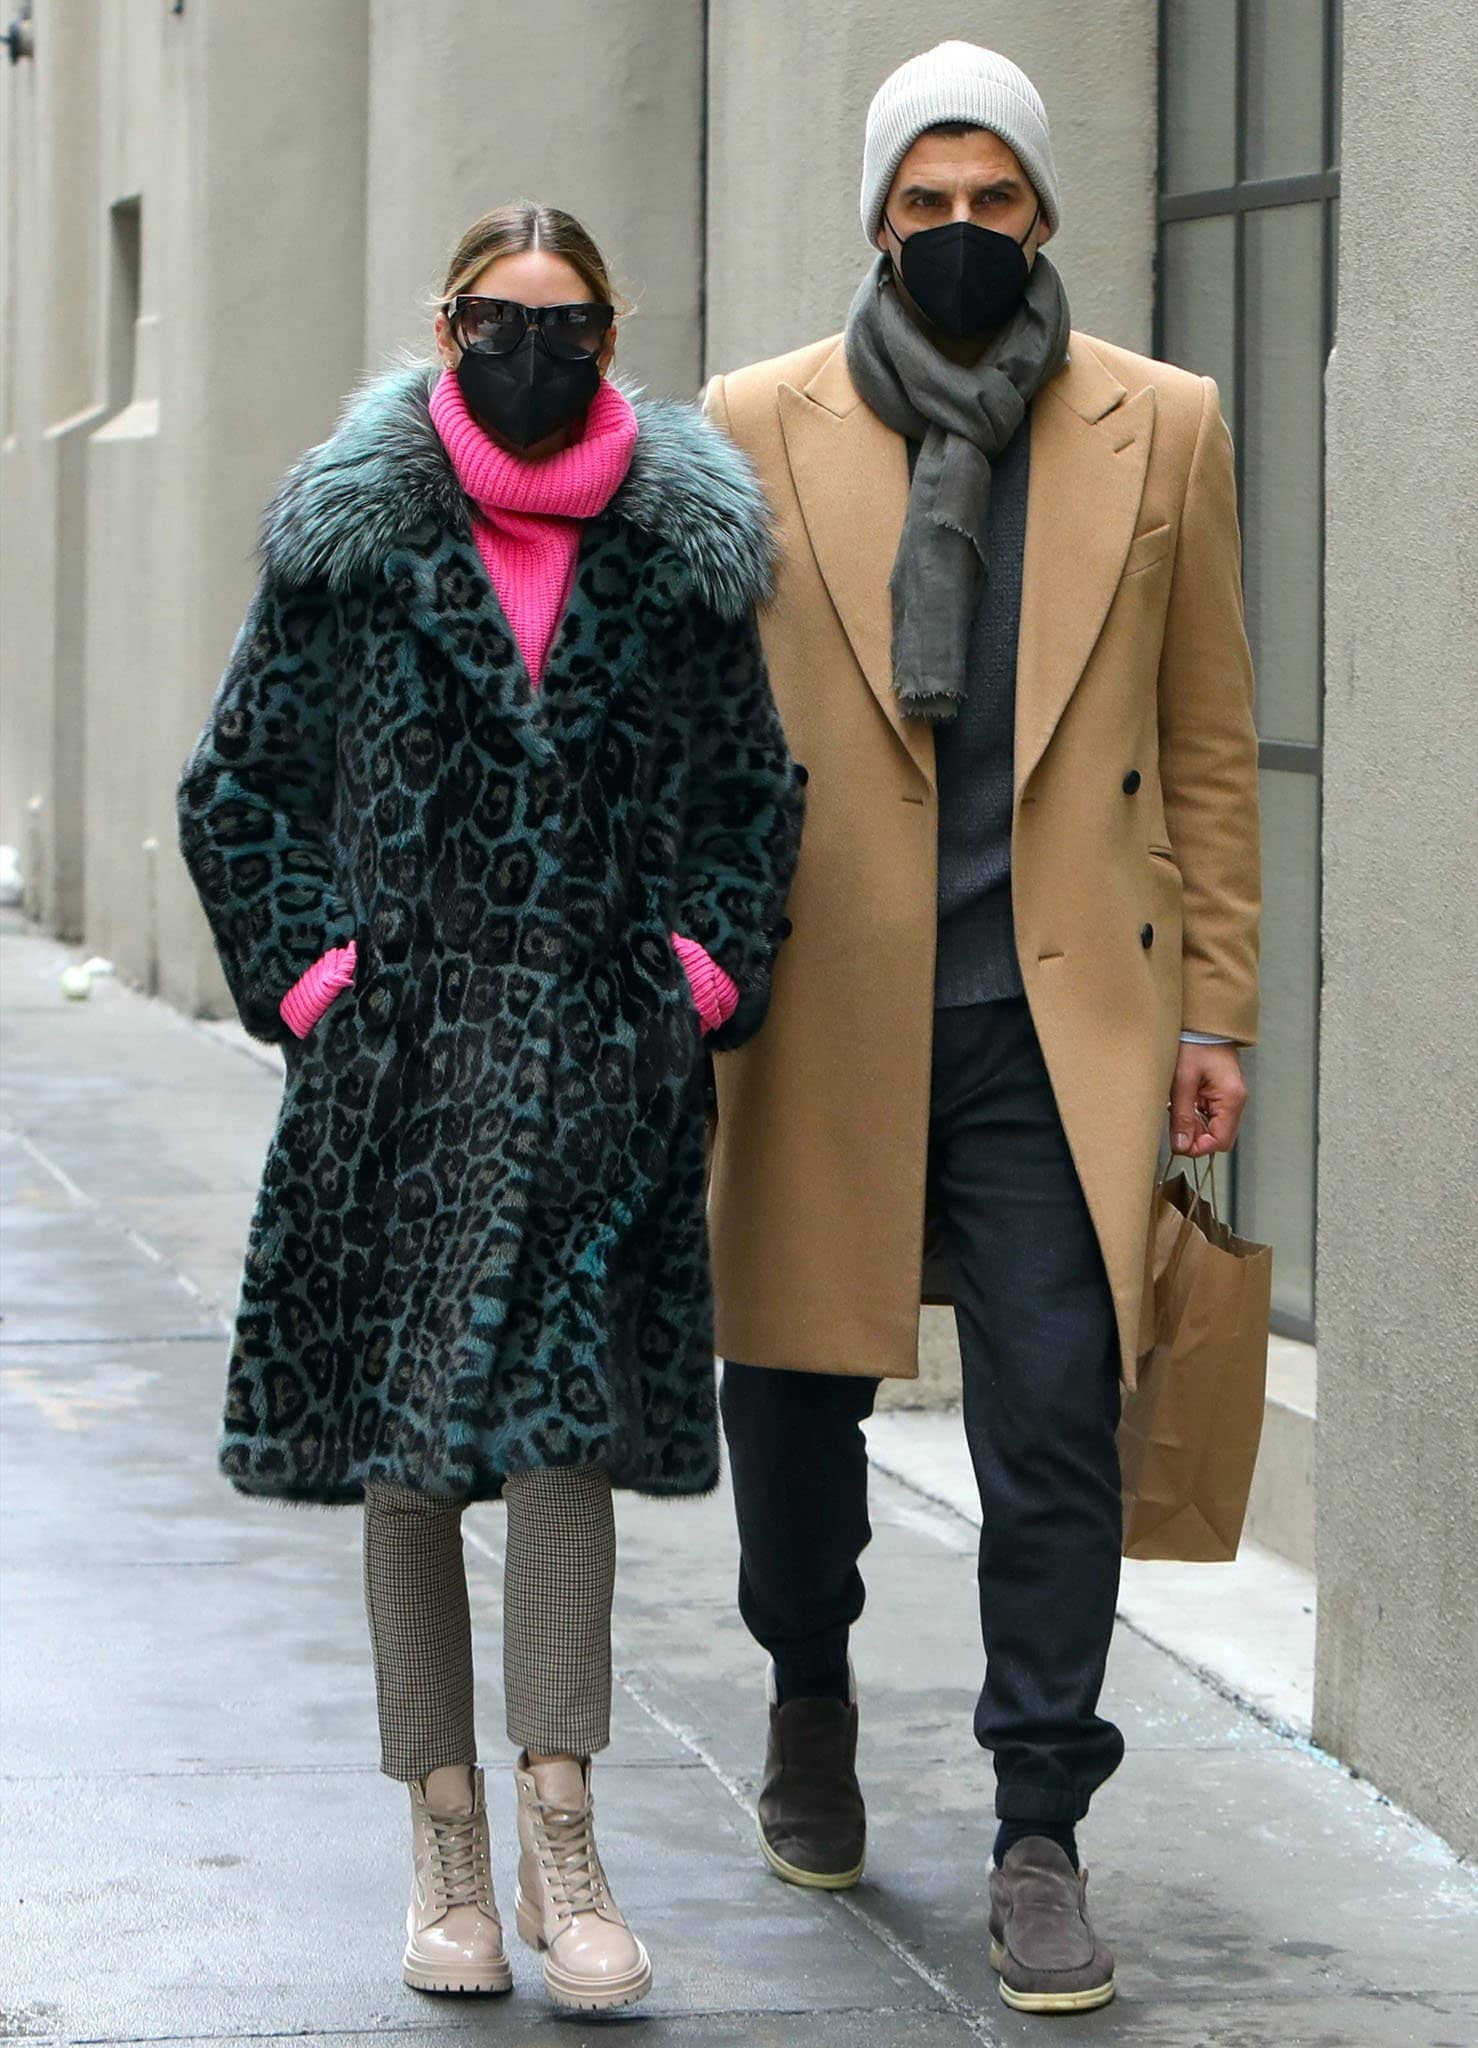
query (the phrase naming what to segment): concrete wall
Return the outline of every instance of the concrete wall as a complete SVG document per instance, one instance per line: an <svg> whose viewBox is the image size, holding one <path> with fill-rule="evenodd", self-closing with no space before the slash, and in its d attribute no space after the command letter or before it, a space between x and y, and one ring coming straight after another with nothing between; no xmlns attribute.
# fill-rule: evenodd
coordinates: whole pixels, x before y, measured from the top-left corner
<svg viewBox="0 0 1478 2048"><path fill-rule="evenodd" d="M43 459L37 422L45 416L42 351L18 343L38 325L42 314L34 269L21 258L39 234L41 168L38 138L38 92L34 66L0 64L0 368L0 722L0 840L22 847L28 833L28 803L51 774L48 612L34 597L50 580L50 539L54 518L51 475Z"/></svg>
<svg viewBox="0 0 1478 2048"><path fill-rule="evenodd" d="M689 395L698 385L701 355L703 0L499 0L443 0L410 8L401 0L371 0L367 356L373 364L399 346L425 347L430 316L425 301L440 291L451 248L472 220L498 202L523 196L560 206L580 219L596 238L620 290L636 309L619 342L621 372L659 391Z"/></svg>
<svg viewBox="0 0 1478 2048"><path fill-rule="evenodd" d="M525 190L567 206L590 224L636 310L622 341L622 368L657 389L693 393L700 382L704 28L701 0L622 0L595 10L571 0L490 8L478 0L411 8L384 0L191 0L178 15L160 0L36 0L34 59L0 67L0 351L0 661L4 675L0 839L20 847L29 909L46 924L112 957L126 976L195 1010L225 1011L227 995L175 845L174 784L248 599L259 510L286 464L329 429L344 391L396 347L429 342L426 296L438 287L451 242L480 210Z"/></svg>
<svg viewBox="0 0 1478 2048"><path fill-rule="evenodd" d="M1429 164L1470 165L1478 153L1478 20L1437 0L1370 0L1346 11L1339 338L1330 374L1324 884L1325 976L1321 1056L1317 1739L1437 1827L1464 1854L1478 1853L1478 1574L1478 1265L1472 1224L1478 1176L1478 1095L1470 1046L1478 1002L1478 865L1473 794L1478 787L1478 549L1478 412L1464 367L1471 355L1472 279L1478 275L1478 198L1470 178L1443 180L1429 219L1412 230L1412 136Z"/></svg>
<svg viewBox="0 0 1478 2048"><path fill-rule="evenodd" d="M872 94L896 64L946 38L964 38L999 49L1029 72L1047 104L1062 195L1063 226L1050 251L1063 271L1076 325L1130 347L1148 350L1151 331L1156 118L1156 10L1149 0L1106 0L1091 9L1057 4L1025 8L1008 0L923 0L907 8L881 0L839 0L825 7L797 7L788 0L710 0L707 363L709 373L779 353L838 330L869 257L858 216L863 123Z"/></svg>
<svg viewBox="0 0 1478 2048"><path fill-rule="evenodd" d="M0 657L5 745L0 751L0 839L22 848L29 908L56 930L75 935L82 923L81 550L66 543L84 523L84 440L101 415L94 407L97 325L91 281L96 272L97 81L99 44L84 0L54 0L42 12L54 59L43 71L26 62L0 70L0 164L3 168L4 369L0 416ZM73 286L61 310L49 290L63 279Z"/></svg>
<svg viewBox="0 0 1478 2048"><path fill-rule="evenodd" d="M175 850L174 796L179 764L197 732L245 608L256 573L253 552L261 508L288 462L325 432L363 360L363 324L368 0L252 0L211 0L177 48L186 72L171 100L190 116L179 141L189 166L176 189L183 214L171 224L170 317L180 335L178 373L165 384L179 423L172 499L164 504L160 560L180 563L189 599L174 615L173 641L161 650L166 679L142 838L160 842L158 855L145 854L145 881L155 863L160 987L187 1009L229 1007L189 880Z"/></svg>
<svg viewBox="0 0 1478 2048"><path fill-rule="evenodd" d="M195 1007L224 1007L224 988L175 848L174 785L249 593L258 513L276 475L303 445L322 434L362 359L367 0L320 0L308 11L287 0L194 0L179 16L154 0L37 0L34 59L0 69L0 141L6 194L3 257L4 440L0 445L0 644L4 689L0 838L20 846L29 908L47 924L113 957L128 977Z"/></svg>
<svg viewBox="0 0 1478 2048"><path fill-rule="evenodd" d="M90 944L147 986L153 984L154 920L141 845L147 833L147 784L164 766L154 755L160 691L176 680L164 665L173 607L148 602L144 594L159 584L162 562L178 548L161 516L161 346L178 338L162 330L161 303L171 255L161 231L160 206L179 172L163 98L167 34L162 11L129 1L97 22L99 79L96 187L90 196L98 221L94 395L109 416L98 428L84 428L82 521L58 533L58 546L73 558L82 598L83 866L84 930ZM37 26L38 73L47 76L50 24L44 12Z"/></svg>

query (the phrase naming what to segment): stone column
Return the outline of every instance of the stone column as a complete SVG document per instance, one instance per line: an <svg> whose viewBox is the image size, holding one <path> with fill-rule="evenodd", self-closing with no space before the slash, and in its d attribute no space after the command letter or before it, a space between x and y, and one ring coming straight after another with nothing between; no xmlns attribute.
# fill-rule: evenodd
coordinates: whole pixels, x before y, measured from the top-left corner
<svg viewBox="0 0 1478 2048"><path fill-rule="evenodd" d="M143 838L157 840L157 977L162 990L189 1010L230 1008L187 872L175 851L175 785L243 616L256 575L254 550L262 509L284 470L307 446L326 436L363 360L364 221L368 0L251 0L188 0L167 78L175 172L163 234L160 432L169 453L155 558L161 582L152 599L169 642L142 798Z"/></svg>
<svg viewBox="0 0 1478 2048"><path fill-rule="evenodd" d="M0 841L18 848L27 872L27 898L34 907L36 854L33 802L43 802L50 789L51 609L39 597L49 587L52 564L50 478L42 445L46 378L39 336L47 279L42 261L40 101L35 60L28 58L15 65L0 60L0 722Z"/></svg>
<svg viewBox="0 0 1478 2048"><path fill-rule="evenodd" d="M1324 978L1320 1067L1317 1739L1442 1832L1462 1854L1478 1852L1478 1565L1478 1269L1473 1220L1478 1174L1478 1095L1471 1047L1478 1010L1478 883L1474 825L1478 770L1478 561L1473 548L1478 456L1471 383L1473 283L1478 273L1478 199L1469 170L1478 153L1478 19L1439 0L1373 0L1345 11L1338 343L1328 382L1328 530L1324 820Z"/></svg>
<svg viewBox="0 0 1478 2048"><path fill-rule="evenodd" d="M0 559L3 563L4 768L0 772L0 839L19 848L29 912L65 935L81 930L83 722L81 708L85 551L74 541L81 524L86 438L103 414L96 386L95 329L98 34L95 12L84 0L43 0L33 20L35 56L3 67L6 109L4 246L0 269L6 280L4 423L0 433Z"/></svg>
<svg viewBox="0 0 1478 2048"><path fill-rule="evenodd" d="M398 348L427 346L430 310L454 242L479 214L502 201L526 196L562 207L589 228L635 312L621 338L618 371L662 393L693 394L701 371L703 5L697 0L508 0L445 0L415 8L396 0L372 0L366 345L372 365Z"/></svg>

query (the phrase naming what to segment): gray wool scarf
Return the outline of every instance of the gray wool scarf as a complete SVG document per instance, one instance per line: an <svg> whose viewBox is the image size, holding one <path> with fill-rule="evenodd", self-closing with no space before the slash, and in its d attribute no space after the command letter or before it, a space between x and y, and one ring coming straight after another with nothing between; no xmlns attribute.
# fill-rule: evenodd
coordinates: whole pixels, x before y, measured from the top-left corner
<svg viewBox="0 0 1478 2048"><path fill-rule="evenodd" d="M954 718L964 695L969 632L986 574L991 459L1005 447L1022 422L1031 399L1066 361L1070 322L1065 289L1052 263L1038 254L1022 301L1013 317L992 336L979 360L966 368L952 362L926 336L894 290L891 261L882 253L853 300L844 337L848 367L859 394L885 424L922 445L914 469L906 519L892 575L894 686L901 708L908 715L938 721Z"/></svg>

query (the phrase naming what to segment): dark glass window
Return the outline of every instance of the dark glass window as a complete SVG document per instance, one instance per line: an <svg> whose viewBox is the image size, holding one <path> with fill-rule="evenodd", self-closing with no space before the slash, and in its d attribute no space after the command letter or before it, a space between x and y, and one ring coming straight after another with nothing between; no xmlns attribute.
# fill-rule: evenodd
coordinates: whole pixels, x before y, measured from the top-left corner
<svg viewBox="0 0 1478 2048"><path fill-rule="evenodd" d="M1261 1044L1246 1059L1253 1100L1233 1164L1234 1204L1240 1229L1275 1245L1274 1324L1283 1333L1311 1338L1314 1330L1322 701L1323 375L1333 337L1337 213L1339 0L1161 0L1160 160L1155 348L1162 357L1216 379L1237 452L1248 632L1257 672L1265 869Z"/></svg>

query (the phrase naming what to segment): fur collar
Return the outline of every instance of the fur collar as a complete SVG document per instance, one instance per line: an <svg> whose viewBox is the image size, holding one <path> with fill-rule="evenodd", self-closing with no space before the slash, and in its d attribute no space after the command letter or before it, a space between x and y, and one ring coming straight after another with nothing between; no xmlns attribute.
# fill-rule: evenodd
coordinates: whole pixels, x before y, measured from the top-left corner
<svg viewBox="0 0 1478 2048"><path fill-rule="evenodd" d="M468 505L427 409L437 369L417 364L371 378L349 397L333 435L304 455L286 477L267 510L261 544L266 569L289 585L323 581L336 591L377 573L396 544L427 524L464 533L469 527ZM746 457L689 403L646 399L629 393L638 416L639 436L630 470L609 512L668 544L684 563L703 602L733 619L770 596L776 549L769 506Z"/></svg>

